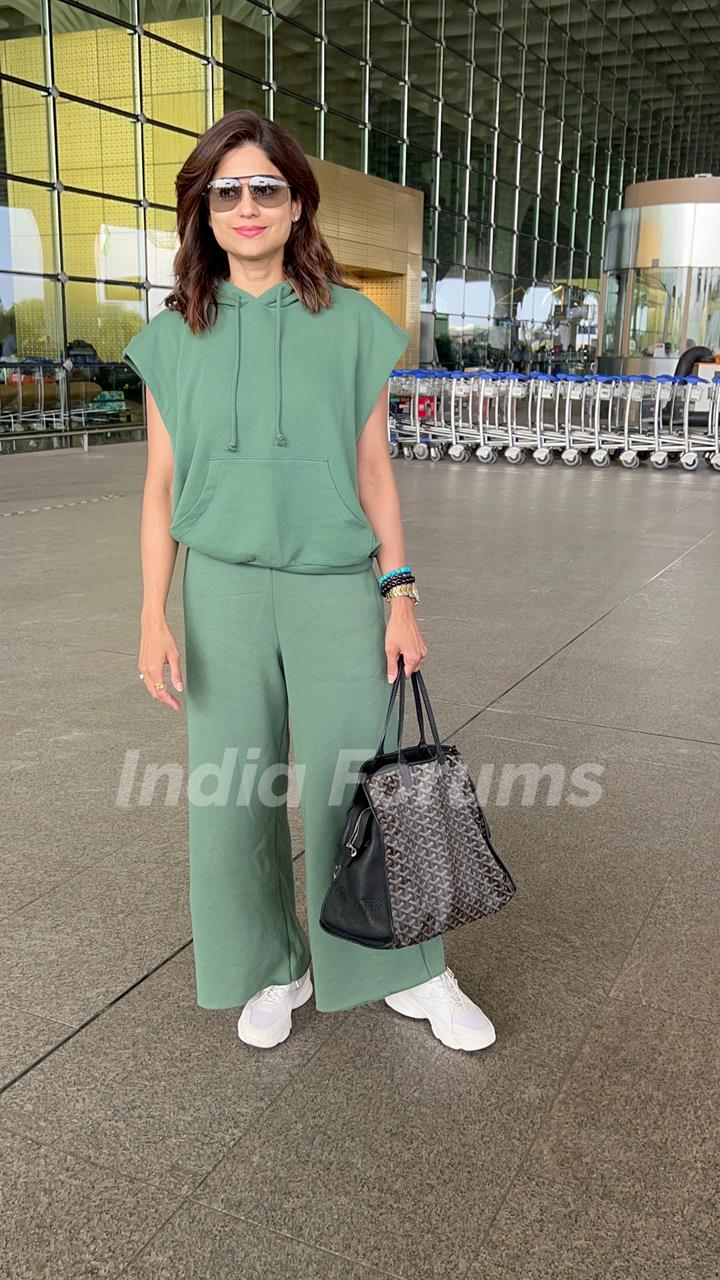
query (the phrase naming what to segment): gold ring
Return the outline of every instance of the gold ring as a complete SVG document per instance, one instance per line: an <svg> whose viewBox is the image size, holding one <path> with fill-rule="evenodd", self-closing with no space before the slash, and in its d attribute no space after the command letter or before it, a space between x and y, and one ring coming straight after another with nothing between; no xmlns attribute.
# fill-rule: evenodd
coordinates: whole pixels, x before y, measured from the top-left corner
<svg viewBox="0 0 720 1280"><path fill-rule="evenodd" d="M165 680L160 681L155 683L155 688L159 691L163 691L165 688Z"/></svg>

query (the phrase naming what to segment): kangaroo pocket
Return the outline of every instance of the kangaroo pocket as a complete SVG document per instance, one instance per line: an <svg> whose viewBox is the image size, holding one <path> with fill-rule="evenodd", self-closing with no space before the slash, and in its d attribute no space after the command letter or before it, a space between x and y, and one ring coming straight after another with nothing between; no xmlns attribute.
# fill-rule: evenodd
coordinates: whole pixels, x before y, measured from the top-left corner
<svg viewBox="0 0 720 1280"><path fill-rule="evenodd" d="M379 545L361 507L356 513L343 498L335 482L329 459L254 458L224 455L210 457L204 484L193 505L171 523L170 531L175 538L207 555L232 562L255 561L264 566L281 568L290 565L338 568L357 563L371 554Z"/></svg>

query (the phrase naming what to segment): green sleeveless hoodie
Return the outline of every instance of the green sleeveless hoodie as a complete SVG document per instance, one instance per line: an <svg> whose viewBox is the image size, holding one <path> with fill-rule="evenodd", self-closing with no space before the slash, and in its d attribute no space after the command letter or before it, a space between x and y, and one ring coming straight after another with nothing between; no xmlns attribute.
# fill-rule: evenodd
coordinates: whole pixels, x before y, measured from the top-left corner
<svg viewBox="0 0 720 1280"><path fill-rule="evenodd" d="M332 305L313 315L287 279L256 296L226 280L218 281L218 315L210 330L193 335L180 313L165 307L125 346L123 357L150 389L172 440L174 465L170 534L178 541L220 560L309 573L362 571L381 546L358 500L356 442L386 381L406 347L410 336L364 294L330 281Z"/></svg>

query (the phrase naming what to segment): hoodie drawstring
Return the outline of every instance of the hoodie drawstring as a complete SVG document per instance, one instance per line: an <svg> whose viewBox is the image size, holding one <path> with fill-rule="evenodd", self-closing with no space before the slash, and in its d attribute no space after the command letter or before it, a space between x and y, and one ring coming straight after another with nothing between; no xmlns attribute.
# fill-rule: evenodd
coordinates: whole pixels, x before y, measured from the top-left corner
<svg viewBox="0 0 720 1280"><path fill-rule="evenodd" d="M281 316L280 293L274 298L276 317L275 346L275 405L274 444L281 446L287 446L287 441L280 427L281 409ZM236 309L238 327L235 358L235 366L233 383L232 420L231 436L226 449L232 451L237 450L237 435L238 425L237 396L240 367L241 339L241 306L237 304Z"/></svg>
<svg viewBox="0 0 720 1280"><path fill-rule="evenodd" d="M280 427L281 405L281 371L280 352L281 318L280 293L276 293L275 298L276 320L276 334L275 353L276 357L275 380L275 427L274 444L285 446L287 442Z"/></svg>
<svg viewBox="0 0 720 1280"><path fill-rule="evenodd" d="M233 382L232 409L232 424L230 440L227 446L228 450L237 450L237 396L240 365L241 331L241 326L240 307L236 306L237 320L237 336L235 356L235 366Z"/></svg>

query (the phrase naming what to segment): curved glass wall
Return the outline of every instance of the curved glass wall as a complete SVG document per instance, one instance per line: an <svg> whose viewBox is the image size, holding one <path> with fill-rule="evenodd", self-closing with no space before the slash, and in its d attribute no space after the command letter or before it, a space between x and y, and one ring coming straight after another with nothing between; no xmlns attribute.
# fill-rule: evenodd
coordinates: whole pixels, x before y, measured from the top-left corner
<svg viewBox="0 0 720 1280"><path fill-rule="evenodd" d="M608 273L606 286L602 356L654 359L662 346L666 357L677 357L690 346L703 345L720 353L720 268L642 268ZM626 307L629 311L627 329L622 326Z"/></svg>
<svg viewBox="0 0 720 1280"><path fill-rule="evenodd" d="M632 299L630 303L629 330L627 348L629 354L650 358L656 349L662 346L667 356L678 356L681 350L682 336L682 325L687 272L680 268L639 268L634 272Z"/></svg>
<svg viewBox="0 0 720 1280"><path fill-rule="evenodd" d="M604 372L673 372L681 354L690 347L701 345L720 353L720 198L716 204L713 197L720 194L720 179L710 180L718 186L704 203L636 204L610 216L606 257L609 268L604 277L604 300L599 366ZM633 198L637 201L645 194L636 188Z"/></svg>
<svg viewBox="0 0 720 1280"><path fill-rule="evenodd" d="M624 309L625 305L627 288L627 272L615 271L607 273L606 284L604 319L604 330L601 354L605 355L616 356L620 355L622 341Z"/></svg>
<svg viewBox="0 0 720 1280"><path fill-rule="evenodd" d="M686 346L705 344L714 351L720 351L720 267L693 269L690 279L688 320L686 338Z"/></svg>

